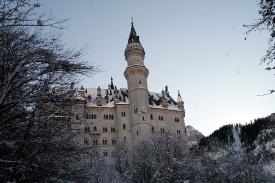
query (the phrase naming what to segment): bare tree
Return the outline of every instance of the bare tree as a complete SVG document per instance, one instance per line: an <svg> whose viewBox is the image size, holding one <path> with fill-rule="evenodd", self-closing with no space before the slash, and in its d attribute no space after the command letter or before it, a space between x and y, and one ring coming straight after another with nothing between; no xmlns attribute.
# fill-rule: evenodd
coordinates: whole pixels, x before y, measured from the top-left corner
<svg viewBox="0 0 275 183"><path fill-rule="evenodd" d="M262 63L267 65L265 69L268 71L274 71L275 69L274 58L275 60L275 44L274 40L275 36L275 1L273 0L259 0L258 3L259 8L258 12L260 16L260 17L255 20L255 22L249 25L245 25L243 26L247 29L246 34L248 34L253 31L266 31L270 33L270 37L268 45L269 45L268 49L267 49L266 53L261 60L261 64ZM270 89L267 94L263 94L265 95L270 94L275 92L275 89Z"/></svg>
<svg viewBox="0 0 275 183"><path fill-rule="evenodd" d="M126 182L130 182L130 181L132 178L132 174L130 164L129 152L125 143L117 143L112 154L112 160L115 168L114 168L119 174L121 178L122 179Z"/></svg>
<svg viewBox="0 0 275 183"><path fill-rule="evenodd" d="M66 93L70 83L77 81L78 76L85 75L94 72L95 68L83 62L82 57L83 50L76 50L68 49L63 45L59 35L51 35L40 28L47 27L60 29L64 20L56 21L50 17L44 19L45 16L39 15L36 10L40 6L37 1L27 0L2 0L0 3L0 153L0 182L12 181L19 182L37 182L65 180L72 180L76 177L83 182L90 178L91 172L88 171L87 164L79 164L80 157L85 156L92 156L93 152L88 148L82 148L75 142L74 138L78 131L72 131L70 127L70 106L76 101ZM65 115L57 121L50 117L58 114Z"/></svg>
<svg viewBox="0 0 275 183"><path fill-rule="evenodd" d="M176 182L182 179L180 173L179 175L178 162L183 158L186 147L181 138L177 136L170 134L154 134L154 135L142 141L137 147L136 152L134 156L133 175L133 180L137 182Z"/></svg>

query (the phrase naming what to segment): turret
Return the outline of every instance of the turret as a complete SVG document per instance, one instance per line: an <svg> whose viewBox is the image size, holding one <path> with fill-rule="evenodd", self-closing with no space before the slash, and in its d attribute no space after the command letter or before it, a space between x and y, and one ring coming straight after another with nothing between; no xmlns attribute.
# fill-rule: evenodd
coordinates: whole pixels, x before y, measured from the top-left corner
<svg viewBox="0 0 275 183"><path fill-rule="evenodd" d="M71 97L73 97L75 93L75 90L74 85L75 85L73 81L70 86L68 91L68 95Z"/></svg>
<svg viewBox="0 0 275 183"><path fill-rule="evenodd" d="M114 88L114 102L115 104L119 102L119 98L118 94L119 92L116 86Z"/></svg>
<svg viewBox="0 0 275 183"><path fill-rule="evenodd" d="M131 29L130 34L128 39L128 43L124 53L125 57L126 61L127 59L128 66L137 65L144 65L144 62L145 52L139 39L139 37L136 32L132 21L131 25Z"/></svg>
<svg viewBox="0 0 275 183"><path fill-rule="evenodd" d="M164 108L167 108L168 106L168 102L165 91L163 89L162 92L161 103Z"/></svg>
<svg viewBox="0 0 275 183"><path fill-rule="evenodd" d="M97 93L96 102L97 106L102 106L103 98L101 94L101 89L99 85L97 89Z"/></svg>
<svg viewBox="0 0 275 183"><path fill-rule="evenodd" d="M129 101L131 113L131 118L130 120L132 128L132 138L135 142L139 138L147 136L150 132L151 126L147 123L149 116L149 94L147 84L147 78L149 74L149 70L145 67L144 62L145 52L140 41L139 37L136 32L132 21L131 26L130 34L129 36L127 45L124 53L127 63L127 67L125 70L124 75L127 80Z"/></svg>
<svg viewBox="0 0 275 183"><path fill-rule="evenodd" d="M179 90L178 93L177 105L180 110L184 111L184 103L181 96Z"/></svg>
<svg viewBox="0 0 275 183"><path fill-rule="evenodd" d="M78 90L78 94L79 93L81 97L85 97L85 91L83 85L82 87L81 85L80 90Z"/></svg>

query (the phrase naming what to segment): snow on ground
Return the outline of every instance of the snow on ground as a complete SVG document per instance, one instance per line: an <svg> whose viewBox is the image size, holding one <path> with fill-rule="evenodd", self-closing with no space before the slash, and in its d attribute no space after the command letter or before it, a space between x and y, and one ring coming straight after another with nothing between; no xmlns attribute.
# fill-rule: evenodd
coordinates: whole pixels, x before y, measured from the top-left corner
<svg viewBox="0 0 275 183"><path fill-rule="evenodd" d="M242 146L240 138L240 128L236 127L233 127L232 129L233 139L233 143L232 145L234 152L242 152Z"/></svg>
<svg viewBox="0 0 275 183"><path fill-rule="evenodd" d="M264 170L274 176L275 176L275 161L272 161L268 164L264 165Z"/></svg>

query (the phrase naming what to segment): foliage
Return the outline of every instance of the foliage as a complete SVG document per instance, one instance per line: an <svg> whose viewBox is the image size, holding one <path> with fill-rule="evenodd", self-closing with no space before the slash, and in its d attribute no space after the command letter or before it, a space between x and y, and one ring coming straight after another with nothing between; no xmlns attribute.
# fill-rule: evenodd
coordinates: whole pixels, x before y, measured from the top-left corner
<svg viewBox="0 0 275 183"><path fill-rule="evenodd" d="M256 139L257 137L263 129L265 129L269 128L274 127L274 122L272 121L268 118L258 118L260 119L255 119L253 123L247 124L243 126L242 125L241 132L241 136L242 142L244 142L249 145L253 145L252 144Z"/></svg>
<svg viewBox="0 0 275 183"><path fill-rule="evenodd" d="M136 152L134 156L134 164L133 177L134 181L139 182L174 182L178 180L180 175L177 173L178 167L177 162L182 158L184 153L185 147L181 139L177 136L172 135L168 134L156 134L143 141L141 141L137 147Z"/></svg>
<svg viewBox="0 0 275 183"><path fill-rule="evenodd" d="M66 93L69 83L76 80L78 76L93 72L94 68L85 64L81 58L82 50L72 50L65 48L59 35L52 35L46 32L47 28L62 28L61 21L54 21L51 17L45 18L36 13L39 6L36 1L28 0L2 0L0 3L0 115L0 150L1 154L0 163L0 182L12 181L17 182L41 182L54 180L58 181L65 180L73 175L77 174L80 179L85 180L90 177L84 166L75 167L73 164L78 162L81 156L89 156L93 153L88 149L80 149L74 139L78 132L70 130L70 106L74 102ZM54 121L52 117L58 115L62 112L67 114Z"/></svg>
<svg viewBox="0 0 275 183"><path fill-rule="evenodd" d="M274 0L259 0L258 4L259 8L258 13L260 16L259 18L254 21L256 22L250 25L245 25L243 26L247 28L247 32L245 33L249 33L254 30L258 30L260 31L265 30L269 32L270 34L270 46L265 56L263 57L262 62L267 63L268 65L272 63L274 59L275 54L274 49L275 25L275 7ZM267 67L266 69L268 70L272 70L275 69L274 67Z"/></svg>
<svg viewBox="0 0 275 183"><path fill-rule="evenodd" d="M269 46L266 52L266 53L261 60L261 63L267 64L266 69L268 71L274 71L275 69L274 58L275 60L275 44L274 40L275 36L275 1L273 0L258 0L259 11L258 9L259 18L256 19L255 22L249 25L244 25L244 26L247 30L246 34L248 34L253 31L267 31L270 35L269 43L268 44ZM275 92L275 90L271 89L273 90L269 90L269 93L263 95L265 95L270 94Z"/></svg>

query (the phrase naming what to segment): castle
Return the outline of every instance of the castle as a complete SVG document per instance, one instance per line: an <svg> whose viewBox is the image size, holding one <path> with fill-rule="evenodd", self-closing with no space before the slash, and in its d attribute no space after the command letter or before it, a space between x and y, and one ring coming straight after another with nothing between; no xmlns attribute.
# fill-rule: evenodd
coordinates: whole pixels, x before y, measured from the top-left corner
<svg viewBox="0 0 275 183"><path fill-rule="evenodd" d="M144 50L132 22L131 29L127 45L124 53L127 64L124 74L129 88L117 88L113 83L112 77L111 82L107 89L97 88L83 88L77 89L72 85L69 91L70 95L75 97L76 101L72 110L72 125L73 129L77 129L83 132L79 138L79 142L85 146L98 146L105 157L110 157L116 143L125 143L129 150L133 150L134 146L141 140L154 133L171 133L176 135L183 140L186 140L185 123L184 119L185 115L184 104L179 92L177 102L169 94L168 87L161 91L161 93L149 92L147 85L147 79L149 71L144 64L145 51Z"/></svg>

